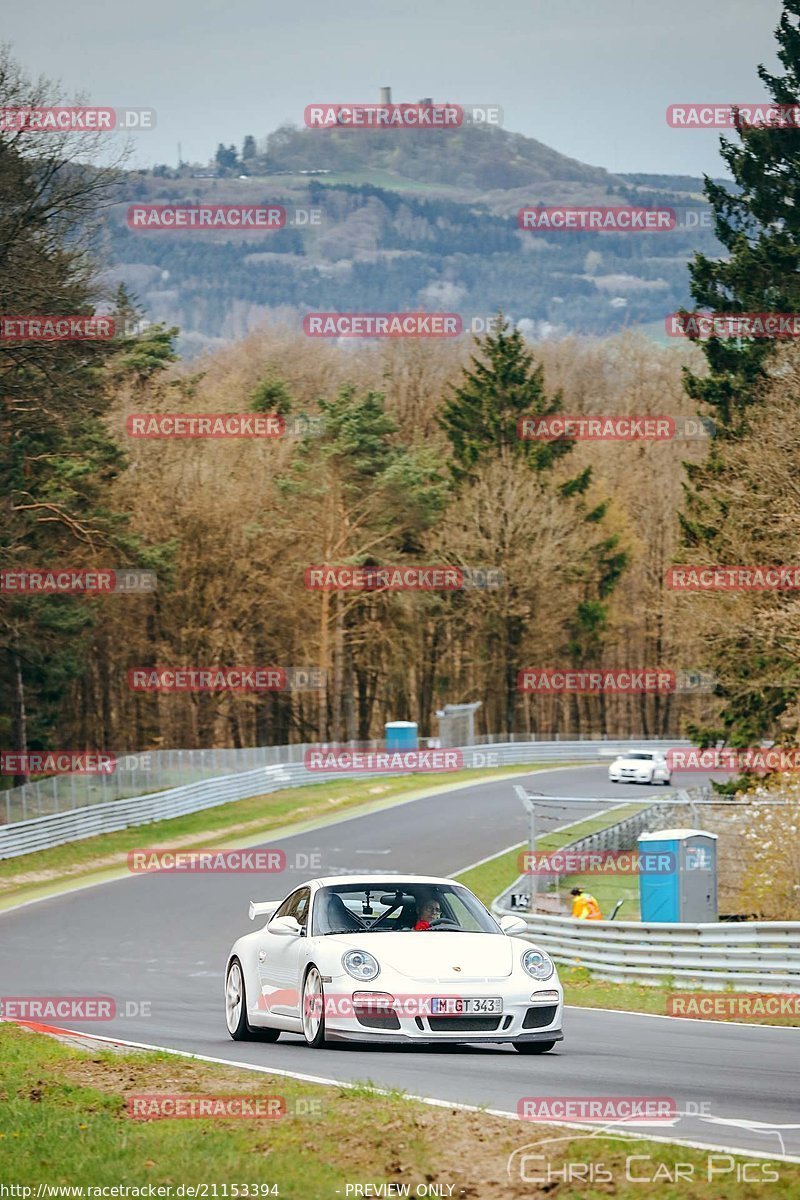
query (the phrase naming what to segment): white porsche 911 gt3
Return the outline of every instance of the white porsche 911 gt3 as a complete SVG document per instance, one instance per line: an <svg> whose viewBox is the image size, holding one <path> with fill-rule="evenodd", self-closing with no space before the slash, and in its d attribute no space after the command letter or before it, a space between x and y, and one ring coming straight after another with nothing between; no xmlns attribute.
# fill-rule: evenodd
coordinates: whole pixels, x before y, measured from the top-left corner
<svg viewBox="0 0 800 1200"><path fill-rule="evenodd" d="M522 1053L546 1053L562 1038L563 993L553 962L545 952L517 935L525 931L524 921L509 915L497 920L467 888L448 879L418 876L359 875L318 878L297 888L281 902L250 902L250 918L269 918L261 928L236 940L229 954L225 976L226 1021L231 1038L276 1041L281 1032L302 1034L311 1047L333 1040L435 1043L506 1042Z"/></svg>

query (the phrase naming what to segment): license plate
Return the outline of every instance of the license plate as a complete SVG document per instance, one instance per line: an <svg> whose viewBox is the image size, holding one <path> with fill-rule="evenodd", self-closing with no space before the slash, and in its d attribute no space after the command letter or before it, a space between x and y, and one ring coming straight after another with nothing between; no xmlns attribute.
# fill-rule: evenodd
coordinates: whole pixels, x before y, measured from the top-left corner
<svg viewBox="0 0 800 1200"><path fill-rule="evenodd" d="M503 1003L500 997L480 998L467 998L439 997L432 998L431 1007L432 1015L485 1014L501 1014L503 1010Z"/></svg>

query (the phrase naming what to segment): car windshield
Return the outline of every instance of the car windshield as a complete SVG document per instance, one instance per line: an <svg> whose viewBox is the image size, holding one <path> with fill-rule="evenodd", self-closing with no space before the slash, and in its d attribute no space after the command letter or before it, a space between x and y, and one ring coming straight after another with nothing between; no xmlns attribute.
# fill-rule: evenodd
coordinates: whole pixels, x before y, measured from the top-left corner
<svg viewBox="0 0 800 1200"><path fill-rule="evenodd" d="M652 753L631 753L622 755L623 758L638 760L652 761L653 757Z"/></svg>
<svg viewBox="0 0 800 1200"><path fill-rule="evenodd" d="M339 884L320 888L315 897L312 921L312 936L332 934L404 931L428 932L447 931L479 932L501 934L501 930L489 913L472 894L462 887L432 884L400 883L393 881L366 884Z"/></svg>

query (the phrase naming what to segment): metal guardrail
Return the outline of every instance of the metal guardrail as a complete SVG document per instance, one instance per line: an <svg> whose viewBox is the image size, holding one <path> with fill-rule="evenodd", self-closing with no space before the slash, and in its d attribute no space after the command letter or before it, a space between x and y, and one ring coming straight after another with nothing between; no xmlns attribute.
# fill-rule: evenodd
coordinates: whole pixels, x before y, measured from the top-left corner
<svg viewBox="0 0 800 1200"><path fill-rule="evenodd" d="M687 924L596 921L586 922L572 918L520 912L495 903L492 910L499 915L510 913L526 921L528 937L561 964L584 967L603 979L619 982L635 980L652 984L669 981L679 988L693 987L784 992L800 992L800 922L762 922Z"/></svg>
<svg viewBox="0 0 800 1200"><path fill-rule="evenodd" d="M301 760L305 746L263 748L272 751L287 748L296 757L299 749L301 761L271 765L133 797L96 803L0 825L0 859L15 857L77 840L190 813L234 801L271 793L279 789L334 781L345 777L341 772L329 773L308 770ZM473 769L509 765L522 765L553 761L596 761L600 755L641 744L642 738L631 741L603 741L520 742L469 747L462 750L464 768ZM648 744L656 747L683 744L672 741L651 740ZM446 781L447 771L434 776Z"/></svg>
<svg viewBox="0 0 800 1200"><path fill-rule="evenodd" d="M647 923L628 921L586 921L564 916L528 912L510 906L510 893L527 888L527 878L522 876L496 899L491 906L495 915L515 915L525 920L528 938L549 953L558 964L584 967L600 978L616 982L637 981L649 985L668 981L677 988L732 989L740 991L800 992L800 922L692 923ZM649 809L563 847L567 850L624 849L632 844L631 839L652 823L658 808Z"/></svg>
<svg viewBox="0 0 800 1200"><path fill-rule="evenodd" d="M54 775L0 791L0 824L13 822L179 787L207 779L279 765L302 764L305 752L313 747L309 744L295 743L290 745L189 750L157 750L117 753L114 770L97 776L69 774ZM546 755L548 746L555 746L556 757L563 745L602 743L608 749L618 742L598 734L575 737L555 735L546 737L526 734L490 734L477 737L472 744L476 748L499 749L498 744L519 747L534 745ZM348 749L375 750L383 749L383 743L374 740L366 742L351 741L344 744ZM628 744L681 745L685 743L631 737L623 740Z"/></svg>
<svg viewBox="0 0 800 1200"><path fill-rule="evenodd" d="M114 771L97 775L60 774L32 781L21 786L0 791L0 824L82 808L86 806L163 791L205 780L277 765L302 763L306 744L233 749L185 750L159 750L118 753Z"/></svg>

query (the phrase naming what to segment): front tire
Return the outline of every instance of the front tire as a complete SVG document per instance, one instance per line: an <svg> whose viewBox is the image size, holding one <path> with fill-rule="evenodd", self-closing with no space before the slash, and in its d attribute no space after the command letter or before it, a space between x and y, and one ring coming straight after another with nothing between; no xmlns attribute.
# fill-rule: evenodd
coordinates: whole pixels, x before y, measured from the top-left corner
<svg viewBox="0 0 800 1200"><path fill-rule="evenodd" d="M555 1041L542 1041L538 1042L532 1041L516 1041L512 1043L517 1052L523 1054L543 1054L553 1049L555 1045Z"/></svg>
<svg viewBox="0 0 800 1200"><path fill-rule="evenodd" d="M307 1044L312 1048L318 1048L324 1045L325 1041L324 995L321 976L317 968L312 964L307 971L304 981L302 995L302 1019L303 1033Z"/></svg>
<svg viewBox="0 0 800 1200"><path fill-rule="evenodd" d="M229 1034L233 1040L248 1040L248 1027L246 1017L246 997L243 973L239 959L232 959L227 972L225 994L226 1022Z"/></svg>
<svg viewBox="0 0 800 1200"><path fill-rule="evenodd" d="M254 1029L248 1024L246 1015L247 1011L246 994L243 970L239 960L235 957L230 963L226 979L226 1024L231 1038L236 1041L253 1040L277 1042L281 1031L273 1029Z"/></svg>

